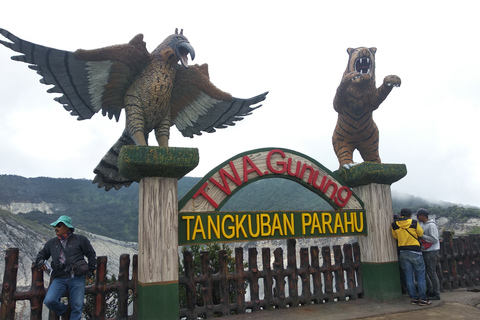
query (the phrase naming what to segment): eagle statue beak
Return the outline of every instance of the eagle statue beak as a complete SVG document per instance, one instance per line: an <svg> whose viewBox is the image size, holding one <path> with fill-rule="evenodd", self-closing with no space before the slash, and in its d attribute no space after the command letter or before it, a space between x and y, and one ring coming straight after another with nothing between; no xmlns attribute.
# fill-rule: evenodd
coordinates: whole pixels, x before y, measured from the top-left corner
<svg viewBox="0 0 480 320"><path fill-rule="evenodd" d="M178 43L176 47L175 52L181 63L187 70L188 68L188 54L190 54L191 59L194 60L195 56L195 52L192 46L188 42L184 41Z"/></svg>

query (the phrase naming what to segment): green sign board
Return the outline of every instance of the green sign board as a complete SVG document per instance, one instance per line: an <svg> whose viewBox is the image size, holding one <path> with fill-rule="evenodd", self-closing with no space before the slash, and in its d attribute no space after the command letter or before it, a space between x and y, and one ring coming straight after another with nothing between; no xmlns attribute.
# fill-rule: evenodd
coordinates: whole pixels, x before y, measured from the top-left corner
<svg viewBox="0 0 480 320"><path fill-rule="evenodd" d="M268 212L179 212L179 245L202 244L216 242L234 242L297 238L306 238L340 236L346 236L367 235L364 210L317 211L290 211Z"/></svg>

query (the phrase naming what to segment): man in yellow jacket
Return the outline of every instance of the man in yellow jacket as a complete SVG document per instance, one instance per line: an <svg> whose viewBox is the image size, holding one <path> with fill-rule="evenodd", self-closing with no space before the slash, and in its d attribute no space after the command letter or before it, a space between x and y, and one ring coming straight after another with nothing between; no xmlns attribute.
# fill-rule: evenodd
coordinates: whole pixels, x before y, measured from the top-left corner
<svg viewBox="0 0 480 320"><path fill-rule="evenodd" d="M417 221L411 219L412 213L410 209L401 209L401 218L392 223L392 235L397 241L399 256L399 262L405 275L407 289L410 297L412 304L417 304L421 306L429 305L432 303L427 299L426 290L425 266L421 250L419 238L423 236L423 230ZM416 287L414 281L414 273L417 280L418 289Z"/></svg>

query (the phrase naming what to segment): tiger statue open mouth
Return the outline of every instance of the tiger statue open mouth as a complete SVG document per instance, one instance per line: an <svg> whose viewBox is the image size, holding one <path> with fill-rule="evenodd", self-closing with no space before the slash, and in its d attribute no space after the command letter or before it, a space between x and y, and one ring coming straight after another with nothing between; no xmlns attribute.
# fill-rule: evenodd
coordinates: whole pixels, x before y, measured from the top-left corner
<svg viewBox="0 0 480 320"><path fill-rule="evenodd" d="M372 67L372 60L368 57L361 57L355 59L355 71L356 71L361 74L370 74Z"/></svg>

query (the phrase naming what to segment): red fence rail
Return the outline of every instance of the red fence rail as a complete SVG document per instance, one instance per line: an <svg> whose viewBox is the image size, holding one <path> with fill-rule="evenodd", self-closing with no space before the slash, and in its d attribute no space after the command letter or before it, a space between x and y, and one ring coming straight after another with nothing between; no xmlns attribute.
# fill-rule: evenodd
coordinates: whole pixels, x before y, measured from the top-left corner
<svg viewBox="0 0 480 320"><path fill-rule="evenodd" d="M179 284L186 289L186 303L179 311L181 319L210 318L216 316L259 311L267 309L279 309L311 304L362 298L363 294L360 254L358 243L341 246L300 248L297 259L295 240L287 240L286 267L284 261L284 252L280 247L273 251L273 264L270 248L261 248L261 269L258 265L258 252L256 248L248 249L247 267L244 266L243 248L235 248L235 272L228 272L226 250L219 251L220 267L218 273L213 273L208 252L201 253L201 273L195 275L192 252L184 252L184 275L179 278ZM453 238L452 232L444 232L437 271L442 285L442 290L449 290L480 285L480 235L472 235ZM130 256L125 254L120 257L118 280L112 283L107 282L106 267L107 257L98 257L97 275L94 284L87 286L86 294L93 295L94 305L92 319L106 319L106 296L112 292L118 293L118 311L115 319L137 320L136 304L138 259L133 255L133 271L130 279ZM18 248L6 249L4 278L0 299L0 319L14 320L15 314L15 305L17 301L30 300L30 319L41 319L43 302L46 291L43 280L43 273L32 267L32 280L30 288L22 291L17 289ZM133 292L133 314L128 314L128 293ZM59 318L51 312L48 319L55 320ZM251 299L245 298L247 289Z"/></svg>

